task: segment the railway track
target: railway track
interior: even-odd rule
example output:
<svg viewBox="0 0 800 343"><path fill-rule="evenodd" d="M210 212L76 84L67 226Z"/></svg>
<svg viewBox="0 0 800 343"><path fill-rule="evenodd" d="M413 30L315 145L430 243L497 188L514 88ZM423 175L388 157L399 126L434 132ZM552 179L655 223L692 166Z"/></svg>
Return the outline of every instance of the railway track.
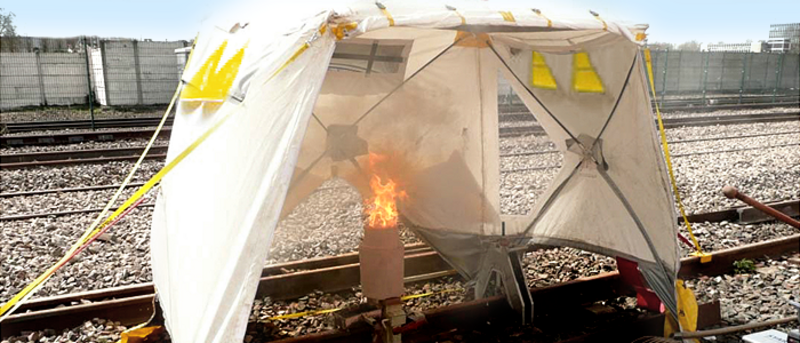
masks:
<svg viewBox="0 0 800 343"><path fill-rule="evenodd" d="M775 122L800 120L800 111L792 112L777 112L762 114L751 114L719 116L704 116L680 118L667 118L663 119L664 128L695 127L721 125L747 124L752 123ZM544 130L539 126L534 124L529 126L509 127L501 127L499 130L500 137L508 137L543 134ZM501 121L523 121L535 123L535 120L531 114L525 113L506 114L501 116ZM502 120L505 116L511 117L505 120Z"/></svg>
<svg viewBox="0 0 800 343"><path fill-rule="evenodd" d="M748 108L759 108L775 106L797 106L799 95L793 94L791 95L741 96L737 95L733 96L677 99L670 99L658 101L663 111L684 110L690 110L694 111L703 110L733 109ZM145 117L141 118L126 118L112 119L78 120L41 121L27 122L13 122L0 124L0 132L13 133L46 130L109 128L130 128L156 126L160 121L161 117ZM501 112L507 111L513 112L528 111L523 105L507 105L501 104ZM166 126L171 126L174 118L171 116L167 118Z"/></svg>
<svg viewBox="0 0 800 343"><path fill-rule="evenodd" d="M24 331L71 328L93 318L101 318L120 322L127 327L148 320L153 310L154 292L152 284L135 285L31 300L23 304L16 313L10 316L0 324L3 338L19 334ZM357 286L359 282L358 253L313 259L268 266L263 269L256 294L258 298L270 296L274 299L287 299L299 297L314 291L335 292ZM558 309L569 304L582 304L616 297L625 294L631 294L631 290L622 283L618 272L611 272L546 287L530 289L538 316ZM778 256L800 250L800 235L791 236L714 252L710 263L700 263L699 257L682 258L679 276L685 279L702 275L711 276L729 273L733 268L733 262L744 258L755 259L767 256ZM453 305L425 313L429 323L438 329L451 326L465 320L464 316L484 316L481 320L497 319L500 312L508 313L509 309L504 297L500 296ZM422 243L405 246L405 283L424 281L457 274L438 254ZM304 338L317 342L335 338L342 333L335 331ZM360 334L356 331L343 333L350 340ZM302 341L302 337L293 339Z"/></svg>
<svg viewBox="0 0 800 343"><path fill-rule="evenodd" d="M744 97L741 104L737 103L739 97L723 98L706 98L704 101L702 98L682 99L675 99L663 101L658 101L659 107L662 112L686 111L695 112L705 112L723 110L756 109L774 107L797 107L800 103L798 95L784 95L782 96L776 96L774 103L771 96L764 98L760 97L755 101L750 97ZM517 104L500 104L501 113L513 114L528 111L524 104L521 103Z"/></svg>
<svg viewBox="0 0 800 343"><path fill-rule="evenodd" d="M21 122L7 123L3 124L6 133L15 133L31 131L48 130L79 129L92 129L94 124L94 128L104 129L105 128L133 128L155 126L159 124L161 117L145 117L143 118L123 118L109 119L83 120L36 121L30 122ZM166 119L165 125L171 126L174 118L171 116Z"/></svg>
<svg viewBox="0 0 800 343"><path fill-rule="evenodd" d="M60 165L131 160L136 160L144 148L87 149L83 150L9 154L0 155L0 168L9 169L53 165ZM11 146L42 145L77 143L88 141L112 141L117 139L140 138L152 136L154 130L136 130L132 131L63 133L48 135L16 136L0 136L0 144ZM683 118L669 118L664 120L665 128L737 124L749 123L800 120L800 111L785 113L775 113L755 115L709 116ZM544 134L544 130L536 124L527 126L498 128L500 137L509 137ZM791 134L798 134L798 130L784 132L722 137L713 137L681 141L670 141L673 144L715 140L733 139ZM167 145L160 145L152 148L147 158L152 159L165 159ZM554 151L505 154L500 157L530 155L556 152ZM170 132L170 128L164 128L160 136L167 136ZM529 119L533 118L528 114L524 114Z"/></svg>
<svg viewBox="0 0 800 343"><path fill-rule="evenodd" d="M725 220L732 222L740 222L746 224L761 222L771 220L771 217L764 215L759 211L751 207L740 206L718 211L689 215L688 218L690 222L717 222ZM119 185L109 185L107 186L96 186L22 192L18 192L0 193L0 198L6 198L22 196L30 196L46 194L104 190L119 188ZM23 220L37 218L69 215L100 212L103 208L89 208L76 210L14 215L10 215L0 216L0 221ZM769 203L767 205L777 209L791 216L800 216L800 200L789 200ZM320 191L336 189L342 189L347 187L338 186L336 187L325 187L315 190ZM131 183L126 187L140 187L143 183ZM152 204L143 204L138 207L150 207L155 206ZM681 217L676 217L677 222L682 221ZM542 169L553 167L543 167Z"/></svg>
<svg viewBox="0 0 800 343"><path fill-rule="evenodd" d="M0 169L16 169L46 166L54 166L95 163L103 163L115 161L133 161L138 159L143 151L143 147L129 148L93 149L12 154L0 154ZM673 154L673 157L679 157L706 154L723 153L752 150L761 150L789 146L800 145L800 143L789 143L785 144L771 145L743 148L720 150L703 151L680 154ZM668 144L676 144L720 140L796 134L800 134L800 131L766 134L760 134L715 138L707 138L672 141ZM541 151L505 153L498 156L502 158L508 157L556 154L560 152L555 149ZM153 146L144 159L165 159L168 145ZM558 169L560 165L553 166L502 170L500 172L509 173L531 170Z"/></svg>

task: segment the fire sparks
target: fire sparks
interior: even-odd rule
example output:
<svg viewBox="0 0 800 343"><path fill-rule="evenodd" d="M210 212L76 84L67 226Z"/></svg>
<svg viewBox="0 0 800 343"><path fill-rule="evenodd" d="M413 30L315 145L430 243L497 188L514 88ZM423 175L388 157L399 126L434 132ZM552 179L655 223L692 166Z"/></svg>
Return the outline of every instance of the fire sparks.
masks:
<svg viewBox="0 0 800 343"><path fill-rule="evenodd" d="M368 225L373 228L387 228L396 226L398 215L396 200L407 197L405 191L399 190L398 183L385 175L385 181L377 174L387 175L386 171L382 171L377 167L388 159L386 156L371 153L369 157L370 159L370 169L373 171L369 184L373 194L373 198L369 201L365 209L368 216Z"/></svg>

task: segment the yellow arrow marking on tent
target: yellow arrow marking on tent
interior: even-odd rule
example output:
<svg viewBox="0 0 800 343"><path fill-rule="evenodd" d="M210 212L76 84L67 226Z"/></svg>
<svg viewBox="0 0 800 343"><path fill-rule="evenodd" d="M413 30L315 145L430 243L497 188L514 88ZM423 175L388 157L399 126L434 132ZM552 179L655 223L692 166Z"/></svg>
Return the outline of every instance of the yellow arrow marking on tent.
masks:
<svg viewBox="0 0 800 343"><path fill-rule="evenodd" d="M246 46L239 49L233 57L220 67L219 66L222 56L228 43L226 39L209 57L192 78L181 94L181 101L223 102L233 84L239 70L244 54Z"/></svg>
<svg viewBox="0 0 800 343"><path fill-rule="evenodd" d="M531 82L532 86L538 88L556 90L557 86L551 71L545 60L543 55L540 52L532 51L532 61L531 72L532 70Z"/></svg>
<svg viewBox="0 0 800 343"><path fill-rule="evenodd" d="M604 93L604 88L602 82L599 76L596 72L591 63L588 53L584 52L580 52L573 55L573 62L572 85L574 91L588 93Z"/></svg>

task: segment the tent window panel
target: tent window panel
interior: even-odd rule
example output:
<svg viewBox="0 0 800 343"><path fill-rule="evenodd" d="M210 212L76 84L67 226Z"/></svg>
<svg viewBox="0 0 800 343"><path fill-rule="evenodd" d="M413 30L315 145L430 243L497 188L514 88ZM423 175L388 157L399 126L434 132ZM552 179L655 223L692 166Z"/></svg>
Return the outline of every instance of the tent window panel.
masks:
<svg viewBox="0 0 800 343"><path fill-rule="evenodd" d="M573 74L572 81L573 90L577 92L590 93L604 93L604 88L601 80L591 63L588 53L584 52L580 52L573 55Z"/></svg>
<svg viewBox="0 0 800 343"><path fill-rule="evenodd" d="M557 85L550 69L541 53L534 51L532 52L531 81L531 85L536 88L548 89L553 90L557 89Z"/></svg>
<svg viewBox="0 0 800 343"><path fill-rule="evenodd" d="M360 40L362 41L343 42L337 43L331 62L329 69L337 71L356 72L367 74L374 73L386 73L391 74L403 72L407 59L404 54L407 50L408 44L399 43L395 41L389 42L385 42L374 40Z"/></svg>

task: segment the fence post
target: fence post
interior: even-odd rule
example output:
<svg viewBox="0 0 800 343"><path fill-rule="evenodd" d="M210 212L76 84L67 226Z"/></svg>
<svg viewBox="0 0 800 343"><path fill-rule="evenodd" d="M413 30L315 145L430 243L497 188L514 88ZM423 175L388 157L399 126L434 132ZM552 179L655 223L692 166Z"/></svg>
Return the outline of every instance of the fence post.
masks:
<svg viewBox="0 0 800 343"><path fill-rule="evenodd" d="M707 51L705 55L706 58L703 71L702 85L703 105L707 104L706 103L706 92L708 73L708 67L710 56L711 51Z"/></svg>
<svg viewBox="0 0 800 343"><path fill-rule="evenodd" d="M766 63L765 61L764 70L765 70L763 83L762 84L762 93L760 94L765 94L765 90L767 89L768 72L768 68L769 60L772 55L773 54L767 54Z"/></svg>
<svg viewBox="0 0 800 343"><path fill-rule="evenodd" d="M739 93L738 104L742 104L742 99L745 80L747 61L747 57L752 54L750 53L745 53L745 54L742 58L742 63L741 78L740 82Z"/></svg>
<svg viewBox="0 0 800 343"><path fill-rule="evenodd" d="M103 76L104 90L106 102L106 106L111 106L112 102L110 101L109 78L109 71L107 67L106 41L101 39L100 43L101 53L101 63L103 72Z"/></svg>
<svg viewBox="0 0 800 343"><path fill-rule="evenodd" d="M38 75L38 79L40 94L40 102L41 106L47 106L47 102L44 85L42 67L40 56L40 52L39 49L35 49L35 62L37 67Z"/></svg>
<svg viewBox="0 0 800 343"><path fill-rule="evenodd" d="M91 78L91 70L89 60L89 52L86 40L88 39L84 35L83 40L83 45L85 57L86 72L87 80L88 98L88 102L90 110L91 122L91 127L94 132L95 129L95 119L93 106L93 102Z"/></svg>
<svg viewBox="0 0 800 343"><path fill-rule="evenodd" d="M723 57L722 55L721 67L719 84L718 89L719 93L721 93L723 92L723 88L724 72L725 67L724 63L725 63L726 52L723 51L722 53Z"/></svg>
<svg viewBox="0 0 800 343"><path fill-rule="evenodd" d="M666 91L668 62L669 53L669 49L666 49L665 52L664 60L665 60L664 66L664 70L662 72L662 81L661 100L661 105L662 107L664 103L665 93Z"/></svg>
<svg viewBox="0 0 800 343"><path fill-rule="evenodd" d="M782 70L785 53L781 53L778 58L778 62L776 65L775 75L776 74L775 86L773 90L773 95L772 102L774 103L776 102L777 90L779 86L780 82L780 78L781 74L780 73Z"/></svg>
<svg viewBox="0 0 800 343"><path fill-rule="evenodd" d="M141 69L139 57L138 41L133 39L133 43L134 62L136 82L137 98L137 105L143 105L143 99L141 79Z"/></svg>
<svg viewBox="0 0 800 343"><path fill-rule="evenodd" d="M681 72L682 56L682 50L679 50L679 57L677 69L678 71L677 77L676 93L680 94L681 90L680 85Z"/></svg>

